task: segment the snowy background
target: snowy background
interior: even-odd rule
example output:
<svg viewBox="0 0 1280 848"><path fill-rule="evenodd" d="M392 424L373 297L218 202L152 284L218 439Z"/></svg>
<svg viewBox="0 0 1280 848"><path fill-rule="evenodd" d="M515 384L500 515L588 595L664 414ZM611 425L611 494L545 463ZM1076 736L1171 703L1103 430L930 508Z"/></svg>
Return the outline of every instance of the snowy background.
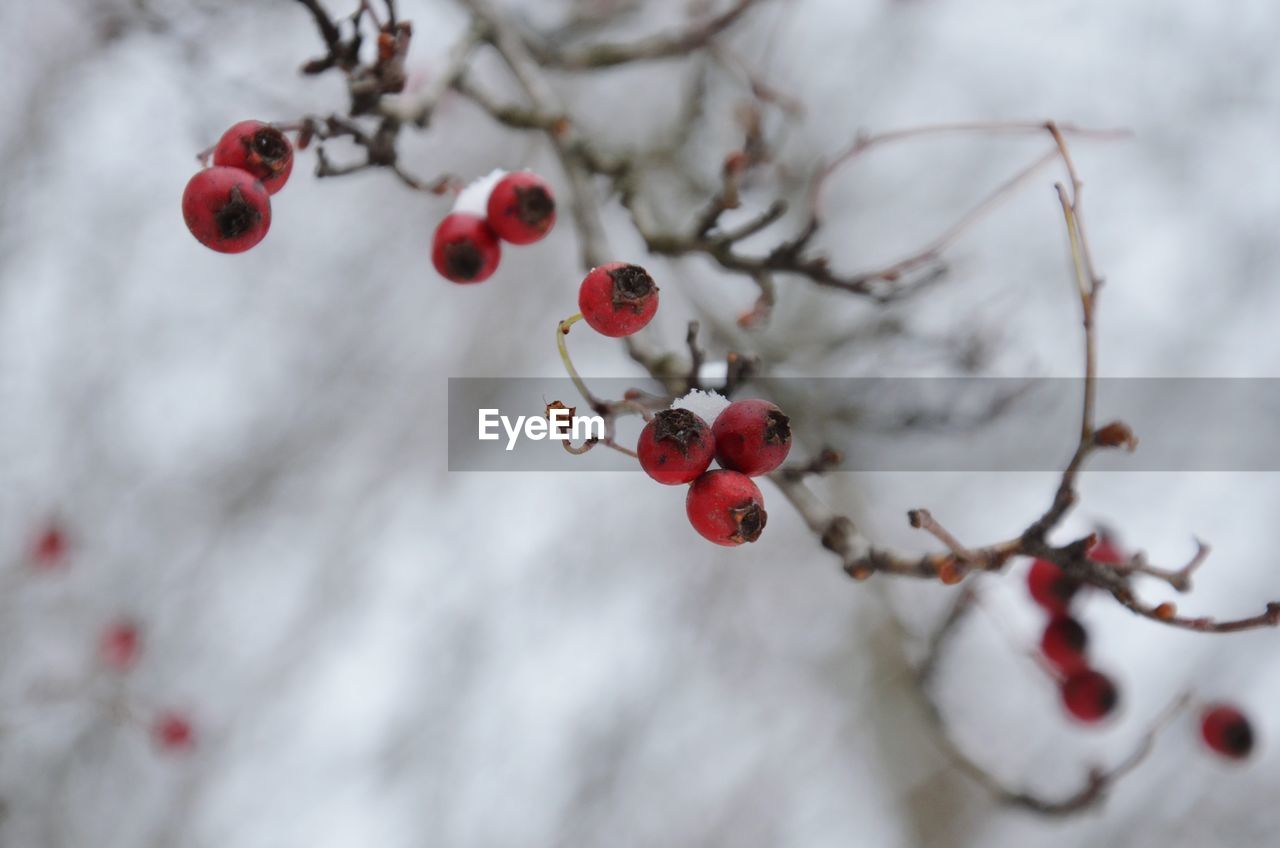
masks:
<svg viewBox="0 0 1280 848"><path fill-rule="evenodd" d="M0 846L179 846L832 845L1271 845L1280 826L1276 633L1197 637L1136 620L1099 598L1084 608L1099 664L1122 683L1124 713L1103 730L1077 728L1062 715L1054 687L1026 657L1042 622L1023 591L1024 564L980 584L985 604L953 645L938 690L961 744L1006 781L1051 795L1075 791L1089 764L1124 758L1153 715L1181 688L1239 701L1254 718L1261 750L1241 768L1210 759L1184 716L1101 808L1061 821L999 807L940 754L923 724L909 666L951 590L883 579L853 585L774 491L767 534L747 550L715 550L686 527L680 495L633 474L447 474L444 435L446 377L558 374L549 328L571 310L580 270L567 225L479 287L445 285L428 264L429 233L448 207L377 172L317 182L309 151L274 204L272 232L252 253L230 258L202 249L183 229L178 202L197 152L242 117L285 120L342 106L341 80L295 75L320 44L302 8L285 0L45 0L0 6L0 590ZM841 148L855 132L950 120L1044 118L1134 130L1133 141L1076 143L1095 255L1109 281L1099 329L1104 375L1276 377L1280 214L1280 8L1267 0L1033 4L1006 0L771 0L726 43L805 109L782 153L799 168ZM894 313L924 337L976 334L986 341L985 374L1076 374L1079 342L1059 215L1047 173L948 254L953 270L944 285ZM1183 613L1251 614L1280 592L1273 546L1278 481L1266 474L1100 474L1087 477L1073 531L1103 519L1159 561L1181 562L1197 534L1216 546ZM831 184L825 246L842 268L895 260L1045 148L1043 138L916 141L866 157ZM923 550L902 515L924 505L964 539L990 540L1020 529L1048 503L1055 475L837 475L824 489L886 543ZM748 338L724 328L711 347L762 350L787 374L938 374L946 360L907 341L830 349L874 317L867 305L786 280L772 327ZM560 179L540 139L497 131L465 103L449 101L429 134L407 141L405 164L426 175L528 165ZM573 109L593 131L629 138L655 131L673 113L680 68L648 66L562 82ZM650 265L664 289L653 340L677 348L688 317L728 326L755 293L693 261ZM464 22L452 3L402 2L416 26L410 71L429 77ZM97 669L94 648L101 627L122 614L139 619L145 639L139 667L123 679ZM158 753L146 734L150 714L165 707L191 714L199 742L186 756ZM617 345L585 334L572 339L586 375L635 374ZM33 574L27 550L48 521L68 528L66 567ZM676 20L682 4L655 0L618 37L633 37ZM507 4L547 23L565 11L561 0ZM642 259L615 209L614 248ZM1071 442L1072 421L1044 422L1045 437Z"/></svg>

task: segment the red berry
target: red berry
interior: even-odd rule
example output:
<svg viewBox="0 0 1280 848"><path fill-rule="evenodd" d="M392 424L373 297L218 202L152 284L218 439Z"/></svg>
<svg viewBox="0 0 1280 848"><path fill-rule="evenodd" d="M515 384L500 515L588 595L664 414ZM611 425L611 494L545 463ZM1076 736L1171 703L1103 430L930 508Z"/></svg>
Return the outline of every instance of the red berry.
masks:
<svg viewBox="0 0 1280 848"><path fill-rule="evenodd" d="M593 269L583 280L579 292L579 307L587 323L598 332L608 337L621 337L633 334L648 324L658 309L658 288L649 274L640 266L619 262L613 262Z"/></svg>
<svg viewBox="0 0 1280 848"><path fill-rule="evenodd" d="M141 642L139 629L132 620L122 619L108 626L101 635L99 643L99 652L102 662L108 667L116 671L125 672L131 669L137 662Z"/></svg>
<svg viewBox="0 0 1280 848"><path fill-rule="evenodd" d="M1070 714L1080 721L1092 723L1101 720L1112 712L1118 704L1119 699L1117 689L1111 680L1100 672L1086 669L1071 674L1061 685L1061 694L1064 705Z"/></svg>
<svg viewBox="0 0 1280 848"><path fill-rule="evenodd" d="M215 147L212 160L214 165L237 168L247 172L262 182L268 193L273 194L282 189L289 177L293 166L293 148L287 137L278 129L260 121L246 120L236 124L226 131Z"/></svg>
<svg viewBox="0 0 1280 848"><path fill-rule="evenodd" d="M507 173L494 187L487 202L487 215L489 224L502 240L519 245L531 244L543 238L553 227L556 217L556 210L554 197L547 183L538 176L528 171Z"/></svg>
<svg viewBox="0 0 1280 848"><path fill-rule="evenodd" d="M1097 562L1107 564L1122 564L1129 560L1111 537L1104 534L1100 539L1088 552L1088 557Z"/></svg>
<svg viewBox="0 0 1280 848"><path fill-rule="evenodd" d="M1226 757L1234 759L1242 759L1250 755L1254 742L1254 735L1250 722L1241 711L1231 705L1219 704L1207 708L1202 715L1201 731L1206 744L1214 751Z"/></svg>
<svg viewBox="0 0 1280 848"><path fill-rule="evenodd" d="M226 253L239 253L250 249L261 241L269 229L271 218L269 194L260 182L245 171L228 167L212 167L196 173L188 183L183 195L182 206L186 225L199 242L216 251Z"/></svg>
<svg viewBox="0 0 1280 848"><path fill-rule="evenodd" d="M689 410L680 408L658 411L643 429L638 440L637 453L641 467L655 481L668 485L688 484L698 478L709 466L715 452L715 444L710 429L704 420Z"/></svg>
<svg viewBox="0 0 1280 848"><path fill-rule="evenodd" d="M719 414L713 425L716 449L716 458L720 466L751 476L759 476L775 469L784 461L791 447L791 433L789 419L775 404L759 399L748 399L733 402Z"/></svg>
<svg viewBox="0 0 1280 848"><path fill-rule="evenodd" d="M1041 650L1045 658L1064 673L1069 675L1087 669L1085 650L1087 646L1087 632L1077 620L1068 616L1059 616L1052 619L1044 630L1041 641Z"/></svg>
<svg viewBox="0 0 1280 848"><path fill-rule="evenodd" d="M705 538L719 545L731 546L757 541L766 523L767 517L761 492L750 478L738 472L727 470L714 470L702 474L690 487L686 501L687 515L695 530Z"/></svg>
<svg viewBox="0 0 1280 848"><path fill-rule="evenodd" d="M194 729L189 719L182 714L175 712L166 712L157 716L152 726L152 735L157 745L163 750L171 752L180 752L187 751L193 748L195 744L195 736Z"/></svg>
<svg viewBox="0 0 1280 848"><path fill-rule="evenodd" d="M442 219L435 232L432 251L433 263L438 272L447 279L456 283L477 283L489 278L497 268L501 255L501 247L492 229L483 218L467 213L453 213Z"/></svg>
<svg viewBox="0 0 1280 848"><path fill-rule="evenodd" d="M67 541L64 533L58 525L48 525L35 540L31 550L31 560L36 567L42 569L55 568L63 563L66 555Z"/></svg>
<svg viewBox="0 0 1280 848"><path fill-rule="evenodd" d="M1065 615L1072 599L1079 588L1079 584L1070 578L1055 563L1037 559L1033 563L1027 577L1029 591L1035 602L1054 615Z"/></svg>

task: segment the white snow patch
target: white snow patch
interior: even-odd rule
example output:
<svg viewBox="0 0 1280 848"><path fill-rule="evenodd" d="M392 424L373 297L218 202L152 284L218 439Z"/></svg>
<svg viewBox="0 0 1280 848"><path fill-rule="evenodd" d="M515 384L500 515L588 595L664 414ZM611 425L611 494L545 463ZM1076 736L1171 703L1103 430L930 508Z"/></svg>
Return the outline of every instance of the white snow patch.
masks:
<svg viewBox="0 0 1280 848"><path fill-rule="evenodd" d="M693 389L686 395L673 401L671 408L682 408L687 409L700 417L709 424L713 423L718 416L730 403L728 399L716 392Z"/></svg>
<svg viewBox="0 0 1280 848"><path fill-rule="evenodd" d="M457 197L452 211L472 214L482 217L486 217L488 200L493 189L501 179L510 172L503 169L495 169L488 174L474 180L461 190Z"/></svg>

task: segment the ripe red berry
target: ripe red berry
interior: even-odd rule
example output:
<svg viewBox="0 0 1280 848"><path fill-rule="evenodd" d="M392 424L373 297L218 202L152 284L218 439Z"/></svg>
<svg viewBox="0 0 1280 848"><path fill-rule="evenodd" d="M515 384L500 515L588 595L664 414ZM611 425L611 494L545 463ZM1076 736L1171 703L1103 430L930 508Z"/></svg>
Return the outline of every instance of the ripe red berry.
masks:
<svg viewBox="0 0 1280 848"><path fill-rule="evenodd" d="M246 171L261 181L269 194L274 194L283 188L289 177L293 166L293 147L284 133L268 124L254 120L246 120L236 124L226 131L215 147L212 160L214 165L237 168Z"/></svg>
<svg viewBox="0 0 1280 848"><path fill-rule="evenodd" d="M658 288L649 274L639 266L615 261L593 269L583 280L579 292L579 308L586 322L599 333L611 337L621 337L631 335L646 326L652 319L658 307Z"/></svg>
<svg viewBox="0 0 1280 848"><path fill-rule="evenodd" d="M643 470L655 481L668 485L690 484L708 469L715 452L715 443L710 428L703 419L686 408L659 410L641 432L637 445L638 460Z"/></svg>
<svg viewBox="0 0 1280 848"><path fill-rule="evenodd" d="M538 176L528 171L507 173L494 187L487 202L487 219L494 231L502 240L519 245L531 244L541 239L551 230L556 218L556 210L554 197L547 183Z"/></svg>
<svg viewBox="0 0 1280 848"><path fill-rule="evenodd" d="M1053 615L1066 615L1072 599L1079 588L1079 584L1070 578L1055 563L1037 559L1033 563L1028 573L1028 589L1034 601Z"/></svg>
<svg viewBox="0 0 1280 848"><path fill-rule="evenodd" d="M1097 671L1085 669L1072 674L1061 684L1061 694L1064 705L1070 714L1080 721L1091 723L1099 721L1111 713L1117 707L1119 699L1118 692L1114 684L1108 677Z"/></svg>
<svg viewBox="0 0 1280 848"><path fill-rule="evenodd" d="M141 641L139 629L132 620L121 619L108 626L102 633L99 643L99 654L102 662L108 667L116 671L125 672L131 669L137 662Z"/></svg>
<svg viewBox="0 0 1280 848"><path fill-rule="evenodd" d="M1121 564L1129 561L1111 536L1103 534L1100 539L1088 552L1088 557L1099 563L1112 564Z"/></svg>
<svg viewBox="0 0 1280 848"><path fill-rule="evenodd" d="M447 279L456 283L477 283L489 278L497 268L501 257L501 247L493 231L484 219L475 215L460 212L448 215L440 223L435 232L432 251L433 264L439 273Z"/></svg>
<svg viewBox="0 0 1280 848"><path fill-rule="evenodd" d="M192 749L195 744L195 731L190 721L185 715L175 712L165 712L157 716L152 725L152 734L156 744L163 750L170 752L183 752Z"/></svg>
<svg viewBox="0 0 1280 848"><path fill-rule="evenodd" d="M214 166L199 172L189 181L183 195L182 206L186 225L199 242L216 251L226 253L239 253L250 249L261 241L269 229L271 218L269 195L262 183L246 172L236 168Z"/></svg>
<svg viewBox="0 0 1280 848"><path fill-rule="evenodd" d="M1224 704L1217 704L1206 709L1202 715L1201 730L1205 742L1212 750L1226 757L1234 759L1242 759L1248 756L1253 748L1254 738L1252 727L1246 716L1237 708Z"/></svg>
<svg viewBox="0 0 1280 848"><path fill-rule="evenodd" d="M36 567L42 569L50 569L61 565L65 560L67 545L66 535L58 525L49 525L39 534L31 548L31 560Z"/></svg>
<svg viewBox="0 0 1280 848"><path fill-rule="evenodd" d="M733 402L719 414L713 425L716 448L716 458L721 467L752 476L758 476L770 472L782 464L789 452L791 445L790 419L774 404L760 399L748 399Z"/></svg>
<svg viewBox="0 0 1280 848"><path fill-rule="evenodd" d="M687 515L695 530L705 538L719 545L732 546L757 540L766 524L767 517L761 492L750 478L738 472L727 470L714 470L702 474L690 487L686 501Z"/></svg>
<svg viewBox="0 0 1280 848"><path fill-rule="evenodd" d="M1059 616L1052 619L1045 628L1040 642L1042 655L1064 673L1070 675L1087 668L1085 653L1088 639L1086 631L1078 621L1068 616Z"/></svg>

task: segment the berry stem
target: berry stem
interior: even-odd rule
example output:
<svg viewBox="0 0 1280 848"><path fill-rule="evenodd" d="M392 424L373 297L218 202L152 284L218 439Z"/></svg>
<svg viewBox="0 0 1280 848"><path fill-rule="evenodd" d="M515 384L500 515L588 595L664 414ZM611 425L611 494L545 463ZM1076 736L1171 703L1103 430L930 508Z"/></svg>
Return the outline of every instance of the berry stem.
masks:
<svg viewBox="0 0 1280 848"><path fill-rule="evenodd" d="M568 374L581 395L594 410L600 405L578 373L570 357L565 339L572 325L583 319L583 315L579 312L559 322L556 332L556 341L559 354Z"/></svg>

